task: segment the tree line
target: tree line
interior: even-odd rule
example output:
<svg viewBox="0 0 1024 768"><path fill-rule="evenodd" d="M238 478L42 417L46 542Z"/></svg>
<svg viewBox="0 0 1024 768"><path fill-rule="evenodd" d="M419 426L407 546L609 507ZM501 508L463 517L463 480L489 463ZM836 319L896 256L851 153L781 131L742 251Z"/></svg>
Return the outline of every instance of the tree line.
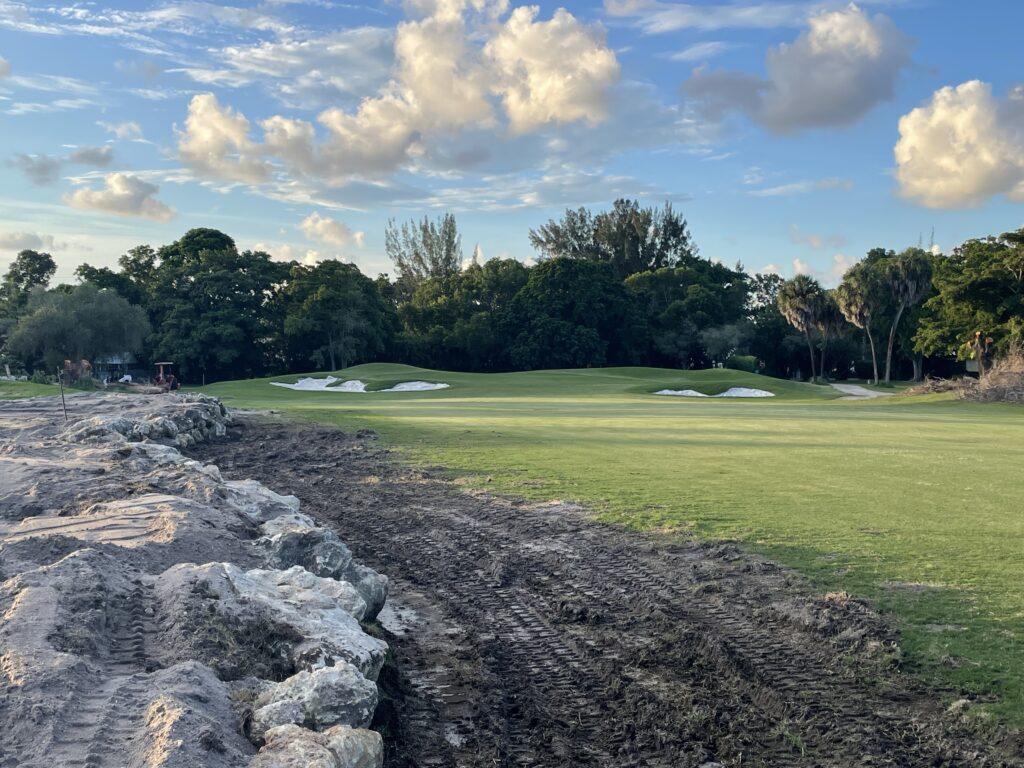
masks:
<svg viewBox="0 0 1024 768"><path fill-rule="evenodd" d="M15 369L50 371L63 360L132 353L143 363L173 359L184 381L195 382L340 368L382 359L434 368L481 372L618 365L694 368L720 365L786 377L867 378L921 377L926 369L947 373L952 359L973 354L967 343L979 330L997 348L1020 342L1023 333L1024 231L967 241L947 256L912 248L899 252L875 248L830 291L805 274L788 281L774 274L754 274L701 257L684 218L669 205L653 208L620 199L607 211L571 210L528 233L538 258L532 266L515 259L466 259L455 216L387 224L384 245L395 273L370 278L352 264L329 259L313 265L278 261L262 251L240 251L231 237L214 229L195 229L163 247L138 246L120 257L116 269L79 265L76 284L47 288L56 268L49 254L23 250L0 283L0 361Z"/></svg>

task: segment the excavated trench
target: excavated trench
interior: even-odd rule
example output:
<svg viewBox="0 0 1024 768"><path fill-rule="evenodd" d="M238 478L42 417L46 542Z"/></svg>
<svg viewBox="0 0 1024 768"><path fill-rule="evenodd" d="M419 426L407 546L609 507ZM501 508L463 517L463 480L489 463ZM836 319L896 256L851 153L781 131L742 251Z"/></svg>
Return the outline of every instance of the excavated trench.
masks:
<svg viewBox="0 0 1024 768"><path fill-rule="evenodd" d="M895 669L897 634L864 603L841 596L814 596L796 575L728 545L632 534L588 520L582 510L566 504L537 505L465 493L443 480L402 466L371 433L353 434L264 416L242 416L225 441L191 448L191 455L219 466L225 477L254 478L278 492L298 495L304 512L336 530L358 558L391 578L391 597L379 623L392 652L381 678L383 695L375 726L385 734L387 767L602 766L1021 766L1024 761L976 740L942 704L957 692L926 689Z"/></svg>

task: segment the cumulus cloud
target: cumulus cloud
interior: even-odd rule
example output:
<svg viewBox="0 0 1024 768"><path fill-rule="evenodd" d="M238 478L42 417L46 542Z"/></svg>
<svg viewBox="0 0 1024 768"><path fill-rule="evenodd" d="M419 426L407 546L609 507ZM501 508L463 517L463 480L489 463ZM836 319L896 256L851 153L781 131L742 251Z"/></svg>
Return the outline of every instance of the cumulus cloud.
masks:
<svg viewBox="0 0 1024 768"><path fill-rule="evenodd" d="M1014 202L1024 202L1024 86L1016 86L1005 100L996 99L989 84L974 80L955 87L946 87L936 91L929 103L906 114L899 121L899 139L894 149L900 194L930 208L966 208L979 206L994 196L1005 195Z"/></svg>
<svg viewBox="0 0 1024 768"><path fill-rule="evenodd" d="M38 155L16 154L8 163L12 166L21 170L32 183L38 185L46 185L54 183L58 179L62 162L62 158L45 155Z"/></svg>
<svg viewBox="0 0 1024 768"><path fill-rule="evenodd" d="M127 173L111 173L104 178L104 187L100 189L85 188L77 190L66 197L66 202L72 207L123 216L147 218L158 221L171 221L175 216L175 212L168 206L155 198L160 188Z"/></svg>
<svg viewBox="0 0 1024 768"><path fill-rule="evenodd" d="M105 167L110 165L113 160L113 150L109 147L87 147L79 148L70 155L69 161L75 163L100 167Z"/></svg>
<svg viewBox="0 0 1024 768"><path fill-rule="evenodd" d="M313 249L302 249L286 243L268 243L260 242L253 245L253 250L270 254L274 260L288 262L295 261L307 266L313 266L322 261L334 258Z"/></svg>
<svg viewBox="0 0 1024 768"><path fill-rule="evenodd" d="M101 127L107 132L113 135L119 140L142 138L143 132L138 123L133 121L114 123L100 121L96 124Z"/></svg>
<svg viewBox="0 0 1024 768"><path fill-rule="evenodd" d="M769 50L766 56L767 78L740 72L699 68L683 85L683 94L699 103L708 116L716 119L729 112L740 111L773 133L789 134L808 129L848 125L858 120L879 103L892 99L900 73L909 63L913 43L884 15L869 16L852 4L844 10L819 13L810 17L807 30L792 44L784 44Z"/></svg>
<svg viewBox="0 0 1024 768"><path fill-rule="evenodd" d="M509 137L574 123L595 124L608 117L608 90L618 79L619 67L599 28L583 24L565 10L556 11L549 21L538 20L536 7L517 8L507 16L506 0L422 0L405 4L414 17L399 24L394 35L394 65L388 82L353 110L336 107L323 111L316 120L327 135L320 140L315 124L278 114L260 122L264 139L258 143L249 138L250 123L243 115L219 104L211 93L194 97L178 144L181 160L202 174L216 178L254 183L268 179L270 158L275 157L290 171L343 186L355 178L381 177L402 168L416 169L421 162L429 167L446 155L437 151L440 143L468 132L488 131L490 144L507 126ZM455 164L482 157L475 151L447 154Z"/></svg>
<svg viewBox="0 0 1024 768"><path fill-rule="evenodd" d="M500 93L513 132L525 132L544 124L580 121L596 123L606 119L608 90L619 79L619 65L614 53L607 47L599 30L583 25L564 9L558 9L550 21L537 23L538 6L517 8L497 35L486 45L485 52L493 61L498 73L498 81L494 88Z"/></svg>
<svg viewBox="0 0 1024 768"><path fill-rule="evenodd" d="M11 72L11 67L8 61L4 57L0 56L0 78L3 78L9 76Z"/></svg>
<svg viewBox="0 0 1024 768"><path fill-rule="evenodd" d="M259 156L261 150L249 139L250 123L246 117L228 107L222 107L212 92L195 96L190 102L184 130L178 137L178 150L182 161L202 175L223 180L254 183L266 181L270 169Z"/></svg>
<svg viewBox="0 0 1024 768"><path fill-rule="evenodd" d="M309 240L337 246L347 246L353 244L358 247L363 247L365 238L364 232L352 230L342 222L326 217L314 212L307 217L300 223L299 228Z"/></svg>
<svg viewBox="0 0 1024 768"><path fill-rule="evenodd" d="M58 243L52 235L41 235L34 232L17 232L0 232L0 251L10 251L17 252L28 249L33 250L44 250L48 251L61 250L67 246L63 243Z"/></svg>

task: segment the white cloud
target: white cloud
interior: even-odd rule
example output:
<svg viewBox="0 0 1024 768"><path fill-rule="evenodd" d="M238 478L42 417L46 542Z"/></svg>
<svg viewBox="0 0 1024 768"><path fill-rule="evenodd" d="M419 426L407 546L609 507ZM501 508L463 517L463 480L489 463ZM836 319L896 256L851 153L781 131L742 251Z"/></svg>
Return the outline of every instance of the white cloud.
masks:
<svg viewBox="0 0 1024 768"><path fill-rule="evenodd" d="M700 43L694 44L678 52L671 54L668 58L673 61L691 62L702 61L712 58L729 50L736 48L738 44L722 41L707 41Z"/></svg>
<svg viewBox="0 0 1024 768"><path fill-rule="evenodd" d="M268 253L276 260L285 262L295 261L307 266L313 266L319 262L337 257L326 255L316 250L299 248L285 243L268 243L260 242L253 245L253 250ZM336 260L345 261L341 257Z"/></svg>
<svg viewBox="0 0 1024 768"><path fill-rule="evenodd" d="M18 252L26 249L51 251L60 250L67 246L63 243L58 243L52 235L41 235L34 232L14 231L16 232L0 232L0 251L7 251Z"/></svg>
<svg viewBox="0 0 1024 768"><path fill-rule="evenodd" d="M783 197L819 191L839 189L846 190L851 189L854 185L851 180L838 178L828 178L820 180L796 182L773 187L750 191L750 195L758 197Z"/></svg>
<svg viewBox="0 0 1024 768"><path fill-rule="evenodd" d="M8 61L4 57L0 56L0 78L4 78L9 76L11 72L11 67Z"/></svg>
<svg viewBox="0 0 1024 768"><path fill-rule="evenodd" d="M930 208L966 208L979 206L994 196L1005 195L1015 202L1024 202L1024 85L1014 89L1005 101L993 97L991 85L975 80L954 87L946 87L936 91L929 103L906 114L899 121L900 137L894 149L900 194Z"/></svg>
<svg viewBox="0 0 1024 768"><path fill-rule="evenodd" d="M661 34L686 29L694 29L706 31L728 28L770 28L794 26L806 15L807 5L802 3L720 3L703 5L663 2L656 0L604 0L605 11L612 17L634 17L638 26L647 34Z"/></svg>
<svg viewBox="0 0 1024 768"><path fill-rule="evenodd" d="M127 173L113 173L105 176L105 186L101 189L84 188L77 190L66 197L65 201L72 207L124 216L147 218L158 221L169 221L175 217L175 213L170 207L155 198L160 188Z"/></svg>
<svg viewBox="0 0 1024 768"><path fill-rule="evenodd" d="M321 113L316 120L327 132L322 141L313 123L280 115L261 121L264 138L259 144L249 138L250 122L241 114L220 106L212 93L193 97L185 129L179 136L179 152L184 163L211 177L253 183L266 180L270 171L265 158L278 157L289 171L341 186L356 178L379 178L403 168L422 171L435 169L438 163L473 164L488 156L496 133L504 139L557 126L599 123L608 116L609 90L618 78L618 65L599 28L586 26L561 9L549 21L538 21L536 7L518 8L502 22L508 6L505 0L444 0L410 4L411 11L427 15L400 23L395 31L393 76L375 96L364 99L354 111L335 106ZM445 152L442 145L469 132L487 132L485 145ZM511 136L501 136L503 116Z"/></svg>
<svg viewBox="0 0 1024 768"><path fill-rule="evenodd" d="M260 150L249 138L250 123L244 116L228 107L222 107L211 92L195 96L190 102L184 130L178 136L178 151L183 162L201 174L218 179L242 182L257 183L267 179L269 170L265 162L258 157Z"/></svg>
<svg viewBox="0 0 1024 768"><path fill-rule="evenodd" d="M365 239L365 232L352 230L342 222L322 216L317 212L313 212L300 223L299 228L309 240L337 246L347 246L353 244L358 247L363 247Z"/></svg>
<svg viewBox="0 0 1024 768"><path fill-rule="evenodd" d="M525 132L549 123L584 121L597 124L607 117L608 89L619 79L619 65L614 54L606 45L602 34L595 28L585 26L564 9L558 9L550 21L537 23L538 6L526 6L515 9L500 31L487 45L485 51L497 67L499 79L495 89L501 94L513 133Z"/></svg>
<svg viewBox="0 0 1024 768"><path fill-rule="evenodd" d="M86 99L57 99L50 102L14 102L6 113L12 115L38 114L77 110L95 106L96 102Z"/></svg>
<svg viewBox="0 0 1024 768"><path fill-rule="evenodd" d="M96 124L101 127L107 132L113 135L119 140L142 138L143 132L139 124L133 121L114 123L100 121Z"/></svg>
<svg viewBox="0 0 1024 768"><path fill-rule="evenodd" d="M718 118L731 111L741 111L771 132L789 135L807 129L848 125L858 120L879 103L893 99L899 74L909 63L913 43L884 15L869 17L854 4L843 10L819 13L809 18L809 28L793 44L784 44L769 50L766 56L767 78L735 71L698 69L683 85L683 93L698 102L709 117Z"/></svg>
<svg viewBox="0 0 1024 768"><path fill-rule="evenodd" d="M818 250L826 248L841 248L846 244L847 240L845 236L837 234L833 235L821 235L802 232L797 225L791 225L789 233L791 243L806 245L814 249Z"/></svg>
<svg viewBox="0 0 1024 768"><path fill-rule="evenodd" d="M793 259L791 266L795 275L809 275L819 280L827 287L835 286L841 281L844 274L855 264L860 260L853 259L843 254L836 254L827 268L819 269L798 258Z"/></svg>

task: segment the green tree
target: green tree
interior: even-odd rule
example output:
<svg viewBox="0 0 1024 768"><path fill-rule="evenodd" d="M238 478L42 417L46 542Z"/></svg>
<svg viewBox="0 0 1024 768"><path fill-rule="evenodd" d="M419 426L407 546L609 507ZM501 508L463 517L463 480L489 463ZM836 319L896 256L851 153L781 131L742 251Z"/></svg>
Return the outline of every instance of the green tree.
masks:
<svg viewBox="0 0 1024 768"><path fill-rule="evenodd" d="M30 364L45 363L45 369L52 372L64 360L93 359L98 356L138 352L151 329L144 311L113 292L87 283L67 291L46 291L37 285L29 300L27 310L14 328L7 343L7 348Z"/></svg>
<svg viewBox="0 0 1024 768"><path fill-rule="evenodd" d="M997 351L1006 351L1011 345L1024 341L1024 254L1020 242L1024 235L1023 229L1017 233L1008 233L998 238L990 237L966 241L947 257L941 257L935 260L933 279L935 294L925 302L914 342L914 350L929 356L955 354L962 358L970 354L965 345L978 331L995 339Z"/></svg>
<svg viewBox="0 0 1024 768"><path fill-rule="evenodd" d="M834 290L823 290L820 299L820 304L814 324L819 333L820 359L819 371L823 379L827 379L830 369L826 364L826 354L830 340L838 339L846 332L847 326L836 297Z"/></svg>
<svg viewBox="0 0 1024 768"><path fill-rule="evenodd" d="M916 304L923 299L931 287L933 270L931 260L928 254L920 248L908 248L893 259L888 260L885 275L897 308L893 319L888 342L885 371L885 383L890 383L893 351L900 321L906 309Z"/></svg>
<svg viewBox="0 0 1024 768"><path fill-rule="evenodd" d="M804 335L809 353L811 368L811 381L815 381L817 377L814 349L811 333L818 323L822 305L823 289L818 281L806 275L799 275L782 285L777 295L777 304L781 313L792 326Z"/></svg>
<svg viewBox="0 0 1024 768"><path fill-rule="evenodd" d="M155 355L175 361L185 378L212 380L259 375L279 365L279 339L282 320L279 296L288 278L292 264L275 261L264 252L238 252L232 239L216 230L191 230L178 241L159 249L153 262L151 283L148 287L150 313L154 328ZM142 269L148 269L149 253L141 253ZM204 245L216 246L218 250L205 250Z"/></svg>
<svg viewBox="0 0 1024 768"><path fill-rule="evenodd" d="M397 272L396 286L402 299L409 299L417 287L428 279L450 276L460 271L463 258L462 241L455 218L452 214L446 213L435 222L426 217L419 221L408 221L399 226L393 218L387 222L385 233L385 251L394 264Z"/></svg>
<svg viewBox="0 0 1024 768"><path fill-rule="evenodd" d="M509 320L510 335L514 334L510 351L513 367L524 369L596 366L633 363L636 320L627 294L610 265L562 258L544 261L530 271L529 278L512 303Z"/></svg>
<svg viewBox="0 0 1024 768"><path fill-rule="evenodd" d="M860 262L849 269L844 276L843 281L836 291L836 298L841 311L848 322L865 331L869 344L873 369L873 383L877 385L879 381L879 370L876 347L872 330L872 322L883 305L885 286L876 267L868 262Z"/></svg>
<svg viewBox="0 0 1024 768"><path fill-rule="evenodd" d="M345 368L358 362L373 359L387 348L394 330L395 320L392 311L381 297L373 280L363 275L356 266L328 259L315 266L296 265L292 268L282 299L286 307L283 328L288 341L293 365L313 361L319 369L328 364L331 371Z"/></svg>
<svg viewBox="0 0 1024 768"><path fill-rule="evenodd" d="M602 261L610 264L620 279L639 272L673 266L697 258L698 252L688 229L686 220L674 211L669 202L662 208L642 208L637 201L621 199L615 201L612 210L593 215L585 209L567 210L560 221L552 220L529 233L530 242L544 259L561 257L589 261Z"/></svg>

